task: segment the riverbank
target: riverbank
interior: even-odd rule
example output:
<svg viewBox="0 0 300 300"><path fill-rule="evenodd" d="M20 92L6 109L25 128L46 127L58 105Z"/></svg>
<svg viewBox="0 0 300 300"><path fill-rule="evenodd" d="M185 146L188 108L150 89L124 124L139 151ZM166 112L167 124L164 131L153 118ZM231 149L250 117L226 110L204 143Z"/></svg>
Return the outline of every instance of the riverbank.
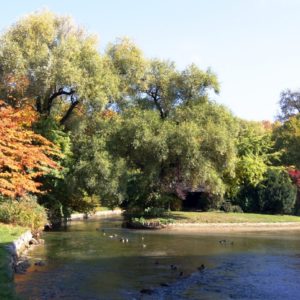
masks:
<svg viewBox="0 0 300 300"><path fill-rule="evenodd" d="M271 215L247 213L236 213L214 212L171 212L161 218L146 219L140 218L139 219L135 218L129 225L129 227L147 229L156 229L180 231L186 232L190 231L207 232L207 233L214 232L252 232L286 230L300 230L300 217L287 215Z"/></svg>
<svg viewBox="0 0 300 300"><path fill-rule="evenodd" d="M89 214L81 213L75 213L71 214L70 218L68 218L68 221L78 220L89 219L106 216L115 215L121 215L123 211L120 209L111 210L107 209L108 210L103 209L105 210L100 210L93 213L87 213Z"/></svg>
<svg viewBox="0 0 300 300"><path fill-rule="evenodd" d="M236 232L253 232L276 231L285 231L300 230L300 223L292 222L270 223L266 223L263 222L259 223L209 223L205 224L201 223L178 223L168 224L163 230L173 231L190 232L217 233Z"/></svg>
<svg viewBox="0 0 300 300"><path fill-rule="evenodd" d="M13 271L10 265L12 257L7 248L9 246L16 240L21 237L25 233L26 233L28 229L21 227L17 226L13 226L0 223L0 299L16 299L16 296L14 292Z"/></svg>

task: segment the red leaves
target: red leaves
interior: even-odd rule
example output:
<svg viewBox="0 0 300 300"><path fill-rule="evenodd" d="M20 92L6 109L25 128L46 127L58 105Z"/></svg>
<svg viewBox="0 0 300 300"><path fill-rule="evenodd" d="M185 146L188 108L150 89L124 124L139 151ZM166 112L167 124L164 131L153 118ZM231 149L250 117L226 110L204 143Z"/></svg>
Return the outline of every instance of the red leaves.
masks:
<svg viewBox="0 0 300 300"><path fill-rule="evenodd" d="M288 169L289 176L290 174L291 179L298 188L300 188L300 170L294 169L290 169L289 171Z"/></svg>
<svg viewBox="0 0 300 300"><path fill-rule="evenodd" d="M35 119L35 112L29 107L20 110L14 109L0 100L0 194L14 198L18 196L22 196L28 192L35 193L42 193L39 189L41 184L36 181L37 177L45 174L58 167L57 165L50 157L54 155L59 155L58 149L53 144L43 137L35 133L28 128Z"/></svg>

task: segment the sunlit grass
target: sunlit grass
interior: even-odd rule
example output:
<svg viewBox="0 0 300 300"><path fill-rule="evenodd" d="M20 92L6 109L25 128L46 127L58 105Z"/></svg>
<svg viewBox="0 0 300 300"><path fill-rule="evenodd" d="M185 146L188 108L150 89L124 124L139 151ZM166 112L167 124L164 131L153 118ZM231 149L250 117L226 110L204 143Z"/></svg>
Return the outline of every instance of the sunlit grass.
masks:
<svg viewBox="0 0 300 300"><path fill-rule="evenodd" d="M265 214L243 213L236 213L214 212L171 212L168 217L174 219L175 223L269 223L292 222L300 222L300 217L296 216L284 215L269 215Z"/></svg>
<svg viewBox="0 0 300 300"><path fill-rule="evenodd" d="M4 223L0 223L0 299L16 299L14 292L12 279L9 272L8 267L8 254L4 246L11 242L15 240L23 233L28 229L22 227L3 224Z"/></svg>

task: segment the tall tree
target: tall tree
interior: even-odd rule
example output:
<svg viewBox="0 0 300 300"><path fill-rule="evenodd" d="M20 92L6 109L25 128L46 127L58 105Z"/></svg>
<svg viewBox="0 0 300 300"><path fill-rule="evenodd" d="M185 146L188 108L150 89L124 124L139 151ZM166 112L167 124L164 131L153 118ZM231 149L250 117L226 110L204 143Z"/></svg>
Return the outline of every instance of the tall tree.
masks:
<svg viewBox="0 0 300 300"><path fill-rule="evenodd" d="M13 25L1 36L0 49L0 75L1 85L0 96L7 102L15 106L21 106L29 101L39 114L46 116L53 115L61 124L65 123L74 112L75 108L79 107L87 109L103 107L116 90L106 61L99 55L96 37L88 33L83 29L75 25L69 17L62 17L48 11L34 13L22 19Z"/></svg>
<svg viewBox="0 0 300 300"><path fill-rule="evenodd" d="M212 90L219 93L219 84L216 75L209 69L205 71L200 70L196 65L192 64L182 71L177 70L174 62L166 60L154 59L146 60L143 55L142 51L128 38L116 40L117 42L109 46L106 53L110 61L113 66L114 72L119 78L119 89L121 92L122 100L119 104L121 108L135 105L144 108L158 110L162 119L167 118L172 110L179 105L187 104L200 98L204 101L203 102L207 101L208 92Z"/></svg>

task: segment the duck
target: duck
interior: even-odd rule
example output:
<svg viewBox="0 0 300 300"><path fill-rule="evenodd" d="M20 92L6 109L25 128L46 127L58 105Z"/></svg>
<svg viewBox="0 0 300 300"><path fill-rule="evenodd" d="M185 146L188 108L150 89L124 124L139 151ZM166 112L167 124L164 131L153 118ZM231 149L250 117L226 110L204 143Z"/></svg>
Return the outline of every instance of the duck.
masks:
<svg viewBox="0 0 300 300"><path fill-rule="evenodd" d="M205 265L203 264L202 263L200 267L198 267L198 271L203 271L205 269Z"/></svg>
<svg viewBox="0 0 300 300"><path fill-rule="evenodd" d="M170 266L171 270L177 270L177 266L172 264Z"/></svg>
<svg viewBox="0 0 300 300"><path fill-rule="evenodd" d="M165 283L160 283L160 286L163 287L169 287L169 284Z"/></svg>

